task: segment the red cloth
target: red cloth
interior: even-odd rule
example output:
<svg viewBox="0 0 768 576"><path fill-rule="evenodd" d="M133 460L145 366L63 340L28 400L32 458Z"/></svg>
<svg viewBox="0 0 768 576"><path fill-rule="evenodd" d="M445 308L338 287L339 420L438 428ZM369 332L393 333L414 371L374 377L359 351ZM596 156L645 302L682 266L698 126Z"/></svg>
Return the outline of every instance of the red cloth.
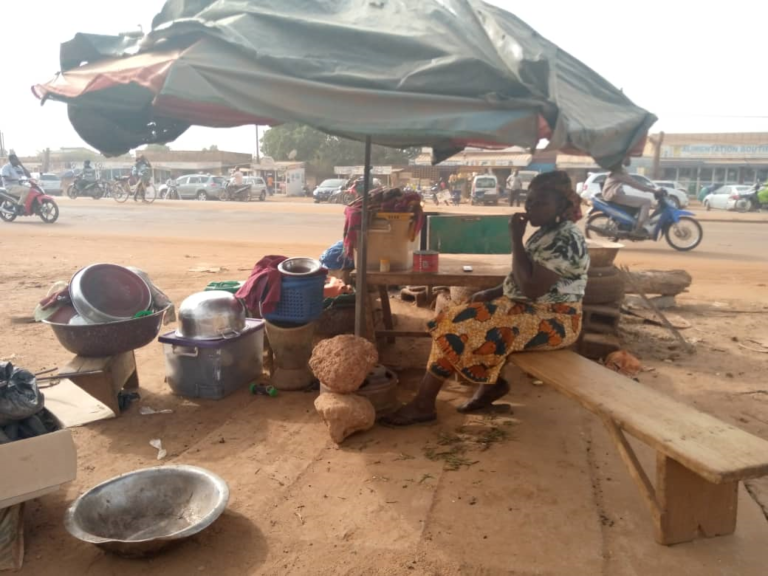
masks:
<svg viewBox="0 0 768 576"><path fill-rule="evenodd" d="M249 310L256 313L270 313L275 310L280 300L282 276L277 266L288 258L278 255L270 255L264 257L256 263L247 281L236 293L236 297L244 300Z"/></svg>

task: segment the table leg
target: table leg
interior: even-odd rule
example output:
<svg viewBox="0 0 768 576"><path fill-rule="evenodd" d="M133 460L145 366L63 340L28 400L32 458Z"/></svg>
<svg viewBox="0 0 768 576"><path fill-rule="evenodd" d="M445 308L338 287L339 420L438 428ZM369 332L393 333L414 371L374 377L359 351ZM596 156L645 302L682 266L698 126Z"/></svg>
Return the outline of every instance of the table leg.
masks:
<svg viewBox="0 0 768 576"><path fill-rule="evenodd" d="M378 288L381 302L383 317L383 323L386 330L390 331L394 329L394 326L389 296L388 287L384 285L379 285ZM386 338L388 344L395 344L395 337L390 336Z"/></svg>

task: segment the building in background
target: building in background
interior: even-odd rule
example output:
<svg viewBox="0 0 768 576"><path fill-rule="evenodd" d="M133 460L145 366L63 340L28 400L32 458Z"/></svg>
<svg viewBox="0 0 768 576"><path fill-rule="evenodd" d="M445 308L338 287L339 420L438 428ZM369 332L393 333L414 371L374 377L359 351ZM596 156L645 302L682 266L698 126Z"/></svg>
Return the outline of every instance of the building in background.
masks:
<svg viewBox="0 0 768 576"><path fill-rule="evenodd" d="M695 194L704 186L714 183L735 184L749 184L768 181L768 133L721 133L719 134L664 134L661 144L659 159L658 180L675 180L688 189L689 193ZM652 135L646 147L643 160L646 166L653 158L657 151L656 147L661 135Z"/></svg>

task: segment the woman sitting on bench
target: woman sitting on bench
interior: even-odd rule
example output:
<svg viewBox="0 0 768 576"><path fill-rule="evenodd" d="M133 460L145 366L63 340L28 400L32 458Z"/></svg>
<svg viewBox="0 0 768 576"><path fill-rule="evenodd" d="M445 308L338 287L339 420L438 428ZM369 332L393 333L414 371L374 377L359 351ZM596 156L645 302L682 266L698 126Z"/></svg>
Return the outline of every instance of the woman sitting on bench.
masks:
<svg viewBox="0 0 768 576"><path fill-rule="evenodd" d="M589 260L584 236L575 224L581 217L580 198L573 189L569 176L563 171L539 174L530 184L525 213L514 214L510 221L513 252L512 271L501 286L475 294L469 304L449 308L427 324L433 343L426 373L416 398L385 420L392 425L407 425L434 420L436 416L435 401L445 379L456 373L470 382L480 385L472 399L458 408L461 413L485 408L509 392L509 384L499 376L508 355L514 352L564 349L575 342L581 329L582 312L581 305L586 285ZM523 239L528 222L538 229L524 245Z"/></svg>

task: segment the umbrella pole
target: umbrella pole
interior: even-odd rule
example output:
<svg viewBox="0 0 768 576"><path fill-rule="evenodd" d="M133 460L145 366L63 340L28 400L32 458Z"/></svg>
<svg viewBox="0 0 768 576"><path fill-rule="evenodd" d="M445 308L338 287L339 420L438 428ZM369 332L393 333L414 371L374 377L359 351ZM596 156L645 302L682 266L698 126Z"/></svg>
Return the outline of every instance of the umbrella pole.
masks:
<svg viewBox="0 0 768 576"><path fill-rule="evenodd" d="M364 182L362 200L362 210L361 229L358 241L358 254L356 266L357 270L356 282L355 336L366 337L366 306L368 302L367 283L367 263L368 217L368 209L371 169L371 137L367 136L365 142L365 153Z"/></svg>

